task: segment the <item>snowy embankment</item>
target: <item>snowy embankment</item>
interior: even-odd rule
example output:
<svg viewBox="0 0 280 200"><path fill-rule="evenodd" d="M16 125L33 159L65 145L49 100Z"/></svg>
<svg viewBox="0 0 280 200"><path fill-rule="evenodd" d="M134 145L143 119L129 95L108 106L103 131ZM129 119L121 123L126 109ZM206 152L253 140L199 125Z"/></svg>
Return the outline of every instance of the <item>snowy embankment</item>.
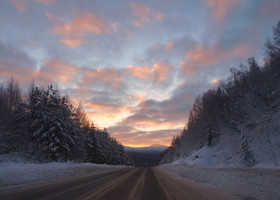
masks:
<svg viewBox="0 0 280 200"><path fill-rule="evenodd" d="M160 167L169 171L177 174L183 177L197 182L204 185L209 186L221 188L232 192L239 196L243 199L248 199L252 200L256 199L261 200L280 200L280 169L254 168L232 168L204 167L192 166L184 164L169 164L160 166Z"/></svg>
<svg viewBox="0 0 280 200"><path fill-rule="evenodd" d="M117 169L118 168L126 167L128 166L112 165L104 165L88 163L77 163L69 162L61 163L63 162L41 163L30 163L20 156L21 155L14 154L12 155L0 155L0 191L15 187L28 185L43 182L69 178L77 177L100 172L107 170Z"/></svg>
<svg viewBox="0 0 280 200"><path fill-rule="evenodd" d="M212 147L205 146L199 150L194 152L186 158L181 158L170 164L160 166L160 167L168 170L188 179L190 179L208 186L212 186L222 188L231 191L245 199L276 200L280 200L280 170L279 165L275 165L271 158L261 153L254 149L257 153L255 166L249 168L245 168L240 161L240 152L238 148L238 142L230 137L225 138L220 140L223 141Z"/></svg>

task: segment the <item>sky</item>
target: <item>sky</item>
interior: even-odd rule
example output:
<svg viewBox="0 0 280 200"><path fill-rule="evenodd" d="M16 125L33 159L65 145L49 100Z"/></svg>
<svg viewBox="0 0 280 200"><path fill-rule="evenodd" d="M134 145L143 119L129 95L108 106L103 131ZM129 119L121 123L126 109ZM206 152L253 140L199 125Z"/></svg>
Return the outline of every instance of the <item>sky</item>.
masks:
<svg viewBox="0 0 280 200"><path fill-rule="evenodd" d="M12 77L18 81L23 89L27 90L33 79L37 85L46 86L53 83L77 105L81 102L90 119L100 128L107 128L111 135L124 145L133 146L147 146L156 144L170 145L173 136L180 134L188 119L188 113L192 106L194 99L208 89L216 87L221 81L225 81L230 74L229 69L246 62L247 58L253 56L261 63L263 56L263 45L272 32L272 28L280 19L280 0L274 0L137 0L133 1L123 0L0 0L0 83L4 83Z"/></svg>

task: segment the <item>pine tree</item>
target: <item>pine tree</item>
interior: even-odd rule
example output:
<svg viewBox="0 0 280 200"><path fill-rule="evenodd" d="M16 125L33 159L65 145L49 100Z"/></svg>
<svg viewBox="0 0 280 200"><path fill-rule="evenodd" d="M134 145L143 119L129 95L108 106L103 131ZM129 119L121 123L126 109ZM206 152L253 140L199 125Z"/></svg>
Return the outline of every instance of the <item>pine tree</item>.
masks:
<svg viewBox="0 0 280 200"><path fill-rule="evenodd" d="M248 167L252 167L255 163L256 162L255 159L253 151L250 148L249 142L248 140L248 136L244 134L242 134L239 140L240 148L241 146L240 154L241 158L241 162L244 166Z"/></svg>
<svg viewBox="0 0 280 200"><path fill-rule="evenodd" d="M36 86L31 92L29 106L32 120L31 127L32 134L33 140L33 146L34 150L38 152L42 155L48 160L58 161L62 159L66 162L69 158L70 152L79 140L79 126L75 123L74 116L75 114L73 113L70 105L68 105L67 98L63 97L61 98L53 88L52 85L48 87L47 91L39 90Z"/></svg>

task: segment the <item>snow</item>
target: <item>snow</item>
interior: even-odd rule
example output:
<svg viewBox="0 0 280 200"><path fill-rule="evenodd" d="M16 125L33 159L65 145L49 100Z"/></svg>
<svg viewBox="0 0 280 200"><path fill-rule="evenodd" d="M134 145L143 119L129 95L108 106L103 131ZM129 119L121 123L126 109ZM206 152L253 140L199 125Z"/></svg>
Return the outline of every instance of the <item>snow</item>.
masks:
<svg viewBox="0 0 280 200"><path fill-rule="evenodd" d="M181 158L173 162L173 164L184 164L192 166L203 167L243 167L242 163L240 162L241 158L240 153L240 145L237 140L233 137L227 136L222 135L218 143L212 147L210 147L207 145L197 151L193 151L191 155L185 158ZM254 168L271 168L280 169L280 165L275 165L272 161L272 159L265 159L265 155L261 155L261 153L254 149L254 152L258 152L257 162ZM251 145L254 147L257 145Z"/></svg>
<svg viewBox="0 0 280 200"><path fill-rule="evenodd" d="M240 166L239 157L239 152L234 149L238 149L239 148L235 148L239 145L234 138L227 137L227 139L221 139L224 141L212 147L210 147L207 145L197 151L194 151L191 155L186 158L182 158L178 160L175 161L174 164L185 164L193 166L198 166L219 167L229 167Z"/></svg>
<svg viewBox="0 0 280 200"><path fill-rule="evenodd" d="M9 154L7 155L0 155L0 191L8 189L17 186L22 186L42 182L53 180L61 179L86 175L92 173L97 173L106 170L121 168L128 166L116 165L112 165L85 163L62 162L42 163L30 163L27 158L20 154Z"/></svg>
<svg viewBox="0 0 280 200"><path fill-rule="evenodd" d="M208 167L200 167L187 165L173 164L164 165L160 166L162 168L177 174L186 179L191 180L203 185L220 188L230 191L239 196L243 199L276 200L280 200L280 169L251 168L234 168L226 167L228 168Z"/></svg>
<svg viewBox="0 0 280 200"><path fill-rule="evenodd" d="M255 140L251 142L255 154L257 155L256 160L256 164L250 168L243 167L240 154L240 144L236 138L230 136L222 135L218 142L212 147L207 146L207 145L198 150L194 150L188 157L178 159L171 164L159 166L160 167L180 175L185 178L190 179L199 183L220 188L231 191L238 195L243 199L245 199L276 200L280 200L280 167L274 163L272 158L268 158L266 152L263 152L255 147L260 147L262 141Z"/></svg>

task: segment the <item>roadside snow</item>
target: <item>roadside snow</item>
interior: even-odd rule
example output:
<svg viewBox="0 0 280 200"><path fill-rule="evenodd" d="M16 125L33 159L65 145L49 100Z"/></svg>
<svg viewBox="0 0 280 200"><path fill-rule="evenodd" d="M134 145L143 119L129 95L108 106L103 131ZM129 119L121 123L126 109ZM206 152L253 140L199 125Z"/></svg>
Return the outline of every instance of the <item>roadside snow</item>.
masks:
<svg viewBox="0 0 280 200"><path fill-rule="evenodd" d="M23 158L19 155L0 155L0 191L7 189L14 186L22 186L27 184L31 184L41 182L66 178L81 176L88 174L97 173L106 170L121 168L126 166L102 165L98 164L86 163L76 163L70 162L62 163L58 162L48 163L29 163Z"/></svg>
<svg viewBox="0 0 280 200"><path fill-rule="evenodd" d="M239 196L243 199L248 199L252 200L256 199L263 200L280 200L280 169L249 168L221 168L199 167L187 165L170 164L161 166L159 167L174 173L178 174L183 177L197 182L208 186L212 186L225 189L231 191Z"/></svg>
<svg viewBox="0 0 280 200"><path fill-rule="evenodd" d="M197 151L193 151L192 154L185 158L181 158L173 162L173 164L184 164L192 166L203 167L243 167L241 162L240 153L239 148L240 150L240 145L237 140L233 137L225 136L220 136L220 140L217 144L212 147L210 147L207 145L203 147ZM280 169L280 165L275 165L275 162L273 162L273 159L269 159L268 156L262 154L258 152L256 159L255 168L276 168ZM256 150L253 151L256 152Z"/></svg>

